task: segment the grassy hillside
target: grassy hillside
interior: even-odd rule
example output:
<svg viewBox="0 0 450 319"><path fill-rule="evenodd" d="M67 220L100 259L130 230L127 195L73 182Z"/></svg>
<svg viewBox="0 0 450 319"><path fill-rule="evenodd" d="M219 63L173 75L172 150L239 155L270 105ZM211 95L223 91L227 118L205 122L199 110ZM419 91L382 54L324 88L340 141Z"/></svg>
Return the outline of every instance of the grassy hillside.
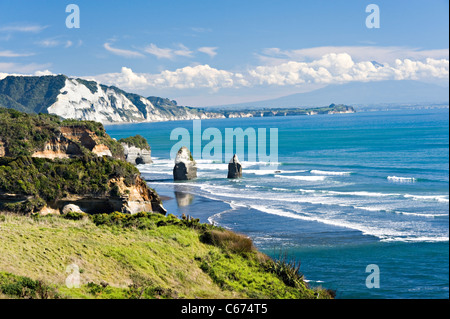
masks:
<svg viewBox="0 0 450 319"><path fill-rule="evenodd" d="M128 215L118 213L87 216L73 214L64 216L31 217L12 215L0 215L0 297L9 298L211 298L327 298L331 296L327 290L309 289L293 263L277 262L258 252L249 238L206 224L199 224L199 220L143 213ZM81 288L67 288L65 281L68 274L65 269L72 263L79 267Z"/></svg>

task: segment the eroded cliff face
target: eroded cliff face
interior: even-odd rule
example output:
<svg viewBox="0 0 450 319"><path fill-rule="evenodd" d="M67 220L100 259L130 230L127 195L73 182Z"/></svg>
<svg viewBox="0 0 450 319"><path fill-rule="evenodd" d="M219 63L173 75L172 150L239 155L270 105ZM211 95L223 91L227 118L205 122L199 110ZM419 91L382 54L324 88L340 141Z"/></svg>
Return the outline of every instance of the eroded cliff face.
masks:
<svg viewBox="0 0 450 319"><path fill-rule="evenodd" d="M60 127L61 132L44 145L44 149L36 151L31 155L34 157L54 159L57 158L68 158L76 156L80 156L83 154L79 144L91 151L98 156L112 156L111 150L105 144L100 144L99 137L93 132L85 128L75 127Z"/></svg>
<svg viewBox="0 0 450 319"><path fill-rule="evenodd" d="M54 159L61 158L69 158L84 155L80 146L81 146L86 148L98 156L113 156L108 146L104 145L96 134L86 128L78 127L61 127L59 132L54 134L48 141L46 141L41 149L33 150L31 157ZM0 139L0 158L5 156L9 157L13 156L8 151L8 146Z"/></svg>
<svg viewBox="0 0 450 319"><path fill-rule="evenodd" d="M151 154L151 150L142 149L126 143L121 143L124 149L125 159L130 163L135 164L133 165L142 164L148 164L152 163Z"/></svg>
<svg viewBox="0 0 450 319"><path fill-rule="evenodd" d="M52 214L63 212L65 206L72 204L78 206L80 210L90 214L105 213L117 211L134 214L142 211L166 214L166 212L157 193L146 184L135 167L126 162L121 144L108 136L100 123L74 121L76 120L62 121L56 117L44 115L31 115L8 110L4 111L0 110L1 130L0 129L0 210L4 209L11 212ZM43 161L35 158L48 159ZM57 159L69 159L63 161Z"/></svg>
<svg viewBox="0 0 450 319"><path fill-rule="evenodd" d="M133 185L126 185L123 178L114 178L109 181L109 186L116 189L116 194L108 196L90 196L88 195L82 196L75 194L68 194L65 198L49 203L38 212L43 215L52 214L63 214L68 206L76 207L81 212L90 214L111 213L116 211L124 213L133 214L141 212L151 212L163 214L167 213L158 194L147 186L145 182L140 176L136 176L135 180Z"/></svg>
<svg viewBox="0 0 450 319"><path fill-rule="evenodd" d="M77 142L91 151L95 154L99 156L112 156L111 150L105 145L100 143L100 139L95 133L91 131L86 128L80 127L61 127L60 130L63 137L74 142Z"/></svg>
<svg viewBox="0 0 450 319"><path fill-rule="evenodd" d="M155 212L164 214L167 212L162 205L162 201L156 192L148 187L146 183L140 176L136 176L133 186L128 186L124 183L123 178L109 181L114 185L117 186L120 193L123 194L123 198L124 204L121 211L124 212L133 214L144 211L147 212Z"/></svg>

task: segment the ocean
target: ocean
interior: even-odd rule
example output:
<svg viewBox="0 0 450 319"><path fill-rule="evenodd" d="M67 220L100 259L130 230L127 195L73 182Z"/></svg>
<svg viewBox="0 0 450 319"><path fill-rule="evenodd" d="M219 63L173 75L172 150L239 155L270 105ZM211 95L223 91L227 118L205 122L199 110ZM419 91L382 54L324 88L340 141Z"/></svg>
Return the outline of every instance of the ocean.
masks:
<svg viewBox="0 0 450 319"><path fill-rule="evenodd" d="M154 163L137 166L149 185L165 198L164 205L169 212L177 216L183 214L242 233L252 238L258 249L274 258L284 255L302 262L300 270L312 286L321 286L335 290L337 298L449 298L449 109L423 109L417 110L365 112L325 115L202 120L202 129L217 128L225 135L225 128L274 128L278 129L278 162L276 168L263 163L240 158L243 168L243 179L227 180L228 157L224 162L197 158L198 179L184 182L174 182L172 174L174 163L169 154L176 140L170 140L171 132L176 128L184 128L193 133L193 121L185 121L112 125L106 126L107 134L117 139L138 134L144 136L151 146Z"/></svg>

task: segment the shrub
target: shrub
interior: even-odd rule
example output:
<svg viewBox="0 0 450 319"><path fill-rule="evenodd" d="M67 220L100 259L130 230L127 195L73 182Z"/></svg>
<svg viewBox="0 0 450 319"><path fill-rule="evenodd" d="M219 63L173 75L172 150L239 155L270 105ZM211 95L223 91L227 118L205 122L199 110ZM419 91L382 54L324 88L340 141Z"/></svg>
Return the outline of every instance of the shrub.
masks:
<svg viewBox="0 0 450 319"><path fill-rule="evenodd" d="M130 146L134 146L138 148L143 149L150 150L150 147L147 141L144 137L140 135L136 135L136 136L129 137L120 139L120 140L117 142L126 144Z"/></svg>
<svg viewBox="0 0 450 319"><path fill-rule="evenodd" d="M226 230L222 230L212 229L203 232L200 237L200 240L204 243L216 246L222 248L227 251L244 255L250 253L255 252L256 250L251 239L244 235L233 232Z"/></svg>
<svg viewBox="0 0 450 319"><path fill-rule="evenodd" d="M71 220L80 220L84 218L84 217L88 215L84 213L73 212L69 212L64 215L63 214L63 218Z"/></svg>
<svg viewBox="0 0 450 319"><path fill-rule="evenodd" d="M34 280L27 277L14 275L7 273L0 273L0 292L4 294L12 297L16 297L30 299L40 299L59 298L59 297L54 288L51 287L42 281L38 280Z"/></svg>
<svg viewBox="0 0 450 319"><path fill-rule="evenodd" d="M274 260L271 259L266 261L263 265L263 267L265 270L273 273L283 281L287 286L300 288L299 287L305 286L304 277L300 272L301 262L292 257L288 257L287 253L283 253L285 254L280 254L278 258Z"/></svg>
<svg viewBox="0 0 450 319"><path fill-rule="evenodd" d="M148 229L152 229L156 227L154 219L154 215L160 215L158 214L149 213L141 212L133 215L117 212L107 214L100 214L92 215L91 218L94 224L98 226L102 225L109 226L117 226L127 228Z"/></svg>

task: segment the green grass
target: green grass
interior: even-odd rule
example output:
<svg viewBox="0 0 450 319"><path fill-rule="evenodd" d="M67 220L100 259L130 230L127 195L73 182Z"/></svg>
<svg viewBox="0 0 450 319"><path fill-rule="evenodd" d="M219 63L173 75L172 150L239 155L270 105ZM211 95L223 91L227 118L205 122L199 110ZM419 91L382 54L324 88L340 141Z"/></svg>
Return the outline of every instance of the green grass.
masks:
<svg viewBox="0 0 450 319"><path fill-rule="evenodd" d="M278 267L275 272L275 262L255 249L245 236L237 234L187 218L179 219L171 215L166 217L160 214L142 213L134 216L116 213L101 217L81 216L39 216L31 217L6 214L0 220L0 296L4 298L197 298L316 298L318 291L308 288L301 275L291 282L286 281L286 274ZM66 267L75 263L79 268L81 284L80 288L66 288L65 281L67 276ZM319 297L331 297L327 290L322 290ZM21 294L21 287L25 287L26 294ZM13 289L3 289L12 283ZM26 284L32 282L30 289Z"/></svg>

